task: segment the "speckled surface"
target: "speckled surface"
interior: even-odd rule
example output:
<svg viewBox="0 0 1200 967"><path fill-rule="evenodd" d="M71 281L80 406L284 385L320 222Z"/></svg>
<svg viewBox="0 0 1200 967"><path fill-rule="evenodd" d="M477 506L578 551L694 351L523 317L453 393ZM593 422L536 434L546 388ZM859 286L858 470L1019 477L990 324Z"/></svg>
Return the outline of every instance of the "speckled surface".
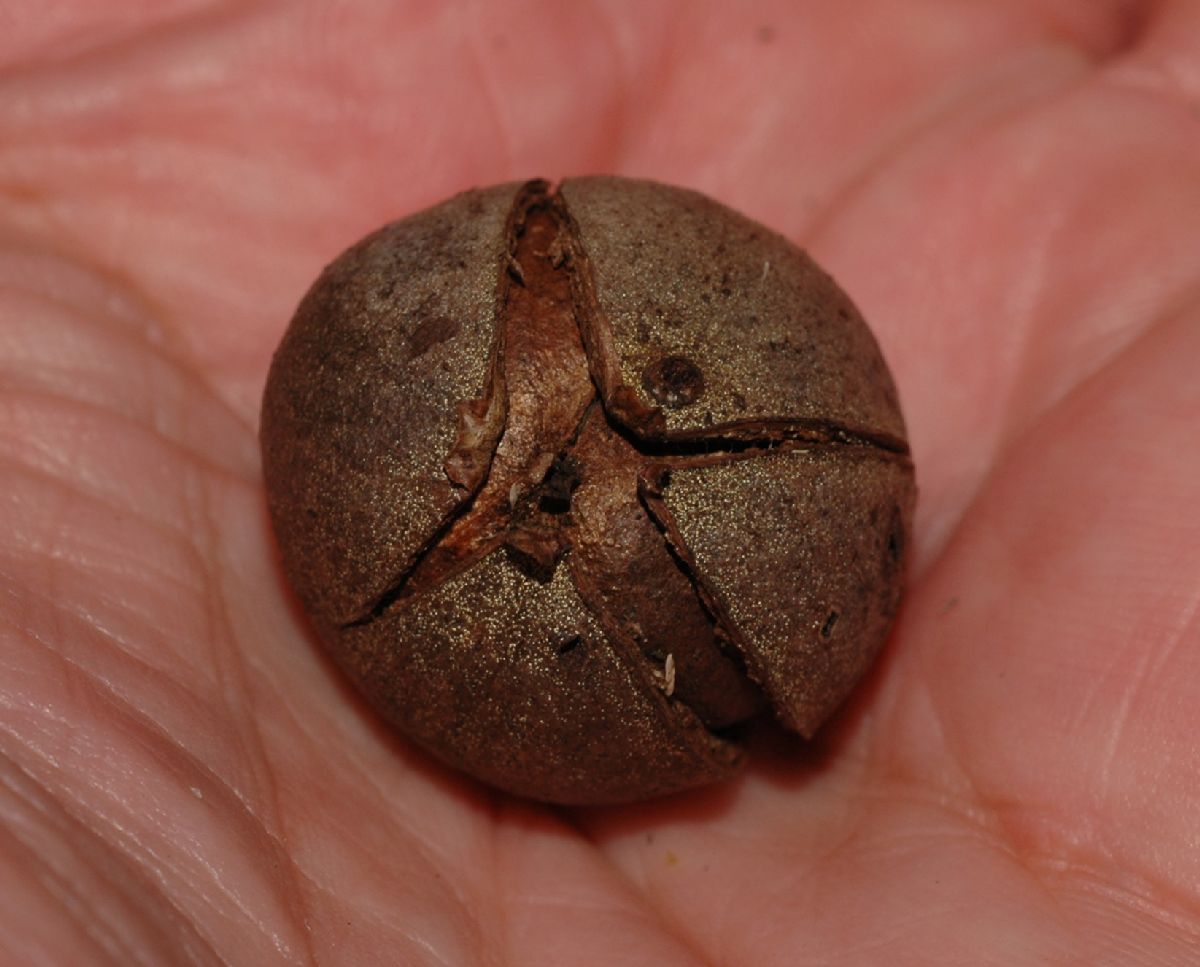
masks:
<svg viewBox="0 0 1200 967"><path fill-rule="evenodd" d="M644 384L644 373L665 356L689 359L703 374L705 391L690 407L663 410L668 433L707 429L722 424L767 418L819 418L902 438L905 434L894 385L875 340L854 305L829 276L798 248L766 228L695 192L649 182L597 177L565 180L561 192L577 224L593 270L597 298L611 328L623 380L647 408L658 404Z"/></svg>
<svg viewBox="0 0 1200 967"><path fill-rule="evenodd" d="M450 482L442 468L455 440L457 404L483 396L494 333L504 225L519 185L504 185L463 195L388 226L364 239L330 265L305 296L273 360L262 415L263 462L274 516L288 577L305 607L335 622L347 620L392 582L464 494Z"/></svg>
<svg viewBox="0 0 1200 967"><path fill-rule="evenodd" d="M376 708L420 745L485 782L525 796L561 803L623 802L673 792L727 776L741 757L728 729L769 705L781 723L808 736L831 715L878 652L899 599L915 487L895 391L874 340L846 297L807 257L777 236L695 193L644 182L591 178L569 181L558 194L544 181L470 192L383 229L335 260L305 298L272 364L263 405L262 439L267 496L287 575L327 648Z"/></svg>
<svg viewBox="0 0 1200 967"><path fill-rule="evenodd" d="M408 608L389 611L377 625L352 629L343 638L348 670L388 717L429 750L480 779L519 794L566 803L629 801L708 782L730 774L741 757L736 747L711 736L683 704L668 699L633 646L607 636L583 604L566 568L558 568L548 585L528 578L508 562L503 551L495 551L473 568L418 599Z"/></svg>
<svg viewBox="0 0 1200 967"><path fill-rule="evenodd" d="M768 693L779 720L792 729L810 736L869 666L882 645L899 601L904 547L915 499L911 469L906 462L866 448L844 448L774 454L672 472L670 485L663 489L664 501L690 556L741 636L749 668Z"/></svg>

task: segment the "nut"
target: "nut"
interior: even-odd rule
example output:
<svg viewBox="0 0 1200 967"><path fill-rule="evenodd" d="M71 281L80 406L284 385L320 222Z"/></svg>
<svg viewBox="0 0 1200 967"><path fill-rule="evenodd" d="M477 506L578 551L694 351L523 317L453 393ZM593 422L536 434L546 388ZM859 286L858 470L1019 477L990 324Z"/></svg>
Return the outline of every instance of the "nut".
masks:
<svg viewBox="0 0 1200 967"><path fill-rule="evenodd" d="M894 386L876 343L847 296L804 253L763 227L696 193L649 182L597 177L472 190L375 232L330 264L305 297L273 360L263 403L261 435L268 501L287 576L324 644L374 706L411 738L447 762L494 786L561 804L620 802L668 793L728 776L742 757L731 728L768 707L783 726L811 737L876 656L898 603L914 493L913 473Z"/></svg>

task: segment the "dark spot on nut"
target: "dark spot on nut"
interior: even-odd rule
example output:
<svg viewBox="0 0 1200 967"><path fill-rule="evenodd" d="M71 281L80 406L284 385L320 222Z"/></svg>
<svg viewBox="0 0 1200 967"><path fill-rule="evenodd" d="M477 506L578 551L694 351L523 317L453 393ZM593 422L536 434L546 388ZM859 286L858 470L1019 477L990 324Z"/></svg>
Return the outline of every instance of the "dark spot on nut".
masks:
<svg viewBox="0 0 1200 967"><path fill-rule="evenodd" d="M564 634L557 637L554 642L554 648L557 654L561 656L568 654L576 649L583 641L582 636L578 634Z"/></svg>
<svg viewBox="0 0 1200 967"><path fill-rule="evenodd" d="M649 364L643 372L643 386L659 405L667 409L679 409L695 403L702 395L705 387L703 374L691 360L683 356L671 355Z"/></svg>
<svg viewBox="0 0 1200 967"><path fill-rule="evenodd" d="M820 631L821 637L828 639L831 635L839 617L838 611L832 611L826 619Z"/></svg>
<svg viewBox="0 0 1200 967"><path fill-rule="evenodd" d="M891 525L887 542L887 554L893 564L898 564L903 554L905 542L905 527L903 517L899 508L895 508L892 514Z"/></svg>
<svg viewBox="0 0 1200 967"><path fill-rule="evenodd" d="M559 455L548 470L540 488L539 509L546 513L558 515L568 513L571 505L571 495L579 484L579 472L577 462L569 455Z"/></svg>
<svg viewBox="0 0 1200 967"><path fill-rule="evenodd" d="M460 332L460 326L454 319L443 315L437 315L424 320L415 327L409 338L409 360L418 359L435 346L453 339Z"/></svg>

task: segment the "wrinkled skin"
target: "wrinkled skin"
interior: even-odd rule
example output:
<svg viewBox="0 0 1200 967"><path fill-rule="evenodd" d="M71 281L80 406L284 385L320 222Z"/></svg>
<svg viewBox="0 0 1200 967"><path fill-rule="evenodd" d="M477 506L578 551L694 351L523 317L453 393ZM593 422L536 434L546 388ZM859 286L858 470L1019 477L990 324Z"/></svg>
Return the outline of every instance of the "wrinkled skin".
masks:
<svg viewBox="0 0 1200 967"><path fill-rule="evenodd" d="M1194 444L1200 419L1200 5L1086 0L762 5L753 19L677 5L582 4L493 5L442 13L438 4L257 5L18 3L0 31L0 888L0 963L675 964L1191 964L1200 956L1200 452ZM565 812L527 806L449 774L383 729L324 661L283 588L265 515L254 433L268 357L304 288L326 259L376 225L475 183L598 170L648 175L700 189L799 240L850 291L874 327L900 385L921 487L910 594L881 664L812 747L762 731L743 778L716 790L637 808Z"/></svg>

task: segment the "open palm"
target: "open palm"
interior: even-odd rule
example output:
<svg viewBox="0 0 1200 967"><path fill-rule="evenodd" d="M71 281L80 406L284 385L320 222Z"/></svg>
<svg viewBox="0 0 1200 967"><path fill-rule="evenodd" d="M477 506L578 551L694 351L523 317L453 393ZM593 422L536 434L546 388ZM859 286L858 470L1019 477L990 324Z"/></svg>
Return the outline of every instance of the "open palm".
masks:
<svg viewBox="0 0 1200 967"><path fill-rule="evenodd" d="M6 964L271 963L501 965L1190 964L1200 950L1200 4L1054 0L809 2L702 9L692 4L219 4L44 1L0 16L0 630L0 961ZM270 354L300 294L322 264L367 230L473 184L592 171L652 177L701 189L805 244L859 302L893 366L908 419L921 492L909 598L883 660L849 707L808 747L763 729L743 777L725 787L636 808L564 811L525 805L450 774L383 728L322 657L282 584L264 509L256 445L257 405Z"/></svg>

